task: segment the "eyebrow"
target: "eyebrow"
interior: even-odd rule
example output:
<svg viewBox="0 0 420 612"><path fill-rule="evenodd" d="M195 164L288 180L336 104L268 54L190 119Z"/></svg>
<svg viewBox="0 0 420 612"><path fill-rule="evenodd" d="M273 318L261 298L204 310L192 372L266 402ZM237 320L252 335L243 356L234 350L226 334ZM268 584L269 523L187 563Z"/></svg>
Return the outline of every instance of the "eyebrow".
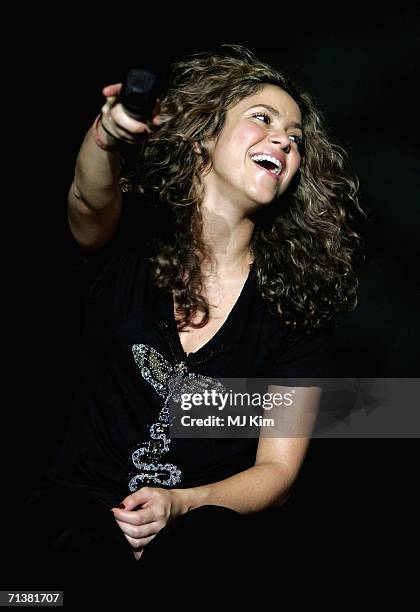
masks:
<svg viewBox="0 0 420 612"><path fill-rule="evenodd" d="M248 108L247 111L253 108L258 107L263 107L270 111L271 113L277 117L279 117L280 113L273 107L269 105L265 104L255 104ZM300 129L303 133L303 128L301 124L297 122L294 122L289 125L293 127Z"/></svg>

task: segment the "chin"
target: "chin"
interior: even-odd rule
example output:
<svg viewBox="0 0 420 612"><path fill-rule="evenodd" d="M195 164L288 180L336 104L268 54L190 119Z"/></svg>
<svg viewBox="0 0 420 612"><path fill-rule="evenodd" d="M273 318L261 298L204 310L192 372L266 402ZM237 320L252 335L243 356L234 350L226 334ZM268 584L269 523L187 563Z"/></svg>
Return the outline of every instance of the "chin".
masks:
<svg viewBox="0 0 420 612"><path fill-rule="evenodd" d="M281 191L278 187L276 190L258 189L253 189L247 192L247 198L252 202L258 207L263 207L268 206L275 201L287 190L287 186L281 185Z"/></svg>
<svg viewBox="0 0 420 612"><path fill-rule="evenodd" d="M269 197L263 198L262 197L256 198L254 193L253 196L249 196L250 201L251 199L253 209L257 210L261 208L265 208L269 206L274 202L277 201L281 194L276 194Z"/></svg>

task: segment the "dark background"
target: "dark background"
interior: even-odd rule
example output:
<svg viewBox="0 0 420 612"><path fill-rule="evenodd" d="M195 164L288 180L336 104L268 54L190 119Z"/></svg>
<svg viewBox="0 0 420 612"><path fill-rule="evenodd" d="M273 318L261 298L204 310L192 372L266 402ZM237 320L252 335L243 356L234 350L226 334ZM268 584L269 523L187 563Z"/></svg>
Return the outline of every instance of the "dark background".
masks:
<svg viewBox="0 0 420 612"><path fill-rule="evenodd" d="M4 467L4 490L13 501L32 484L51 459L69 413L76 375L81 317L81 287L69 256L70 236L62 221L76 156L83 137L103 103L101 89L106 84L121 81L128 69L139 64L165 73L170 63L190 53L215 48L222 43L244 44L254 51L259 57L289 75L310 92L324 114L333 139L348 151L352 168L361 181L361 202L371 219L364 229L367 246L366 260L360 267L359 304L357 310L340 317L337 332L338 375L354 377L419 377L420 332L419 240L420 218L418 173L420 152L415 136L418 111L419 42L418 10L402 5L369 15L353 5L342 5L338 14L260 3L239 9L238 20L228 24L223 13L214 8L198 17L191 12L192 26L178 26L164 8L155 6L150 14L119 14L116 7L102 16L72 20L51 14L52 27L37 27L31 37L18 41L27 51L17 90L25 113L14 134L17 147L11 162L17 172L12 191L19 194L14 233L5 229L5 240L14 235L7 266L13 272L4 278L18 322L15 327L7 318L5 331L14 331L14 349L10 354L15 376L4 407L3 433L8 450ZM398 540L413 510L417 452L417 439L343 439L335 440L313 440L290 503L290 513L318 533L320 546L327 544L335 554L360 551L360 563Z"/></svg>

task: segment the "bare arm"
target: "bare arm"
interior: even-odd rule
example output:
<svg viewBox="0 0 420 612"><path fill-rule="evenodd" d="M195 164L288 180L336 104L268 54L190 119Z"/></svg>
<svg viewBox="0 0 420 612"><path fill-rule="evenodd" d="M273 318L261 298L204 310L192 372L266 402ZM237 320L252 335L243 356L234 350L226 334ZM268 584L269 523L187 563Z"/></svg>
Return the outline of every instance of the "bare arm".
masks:
<svg viewBox="0 0 420 612"><path fill-rule="evenodd" d="M120 175L120 154L118 150L105 151L96 144L91 129L88 129L77 158L74 179L70 189L68 200L68 215L70 227L75 240L86 249L93 250L101 247L113 236L120 216L122 196L119 183ZM135 145L149 131L148 126L133 119L126 114L121 104L115 102L121 87L121 83L104 87L103 93L106 97L106 102L102 108L102 120L105 130L99 121L98 134L101 140L107 144L116 145L120 140Z"/></svg>
<svg viewBox="0 0 420 612"><path fill-rule="evenodd" d="M143 487L123 499L120 506L112 509L115 519L133 549L135 559L139 559L144 548L169 521L195 508L206 505L218 505L230 508L241 514L251 514L272 507L278 507L287 501L304 459L317 414L322 391L320 387L295 387L293 403L289 407L279 406L275 420L276 437L272 437L273 431L261 429L255 465L224 480L207 485L190 488L167 490L163 488ZM270 385L269 390L272 394L290 392L290 388L277 385Z"/></svg>
<svg viewBox="0 0 420 612"><path fill-rule="evenodd" d="M266 508L279 506L286 503L305 457L318 410L322 391L319 387L296 387L293 402L290 407L281 407L273 412L275 423L276 438L267 429L261 428L255 466L226 479L212 484L188 489L173 489L172 494L177 498L181 508L181 513L206 504L222 505L233 509L242 514L254 513ZM269 390L272 394L289 392L291 388L279 386L269 386Z"/></svg>
<svg viewBox="0 0 420 612"><path fill-rule="evenodd" d="M121 193L119 185L120 171L120 155L118 151L105 151L99 148L95 142L90 128L85 137L77 159L74 179L70 189L68 200L68 215L70 227L75 240L83 247L92 248L98 248L107 242L113 235L117 225L121 208ZM109 143L111 139L99 126L99 135L105 142Z"/></svg>

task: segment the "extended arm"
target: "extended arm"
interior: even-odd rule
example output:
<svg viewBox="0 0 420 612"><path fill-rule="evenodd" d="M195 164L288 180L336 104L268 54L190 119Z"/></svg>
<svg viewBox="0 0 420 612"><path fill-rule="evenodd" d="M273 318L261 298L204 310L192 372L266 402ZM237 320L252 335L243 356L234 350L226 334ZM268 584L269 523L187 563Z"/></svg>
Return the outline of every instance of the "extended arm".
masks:
<svg viewBox="0 0 420 612"><path fill-rule="evenodd" d="M92 128L87 131L76 161L75 174L68 198L68 213L70 228L75 239L82 247L91 250L102 246L114 235L120 215L122 196L119 182L121 161L117 145L120 140L134 145L151 130L147 125L137 121L126 114L121 104L115 101L121 87L121 83L104 87L103 93L106 97L106 102L102 108L102 120L97 123L97 136L104 144L115 148L108 150L104 150L96 144ZM156 115L153 120L157 123L158 119Z"/></svg>

